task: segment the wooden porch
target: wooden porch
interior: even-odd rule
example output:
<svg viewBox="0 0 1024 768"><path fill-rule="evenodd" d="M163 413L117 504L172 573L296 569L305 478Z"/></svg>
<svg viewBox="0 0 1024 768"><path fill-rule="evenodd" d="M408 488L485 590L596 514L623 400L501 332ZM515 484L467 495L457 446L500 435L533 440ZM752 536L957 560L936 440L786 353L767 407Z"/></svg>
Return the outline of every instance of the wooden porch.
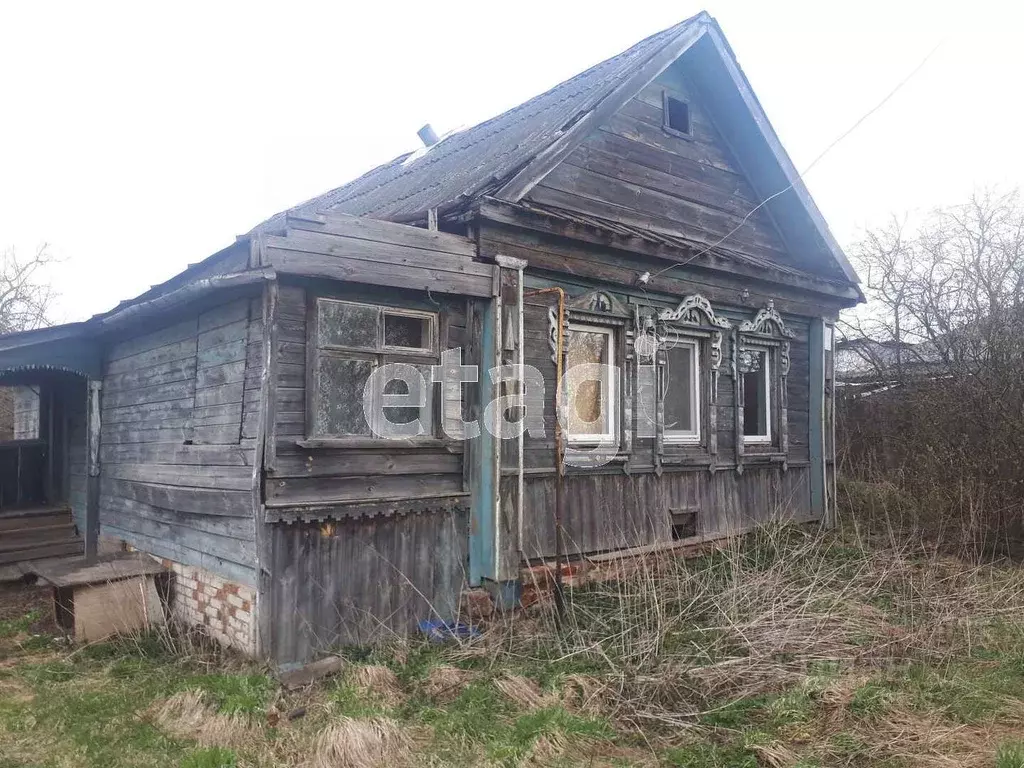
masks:
<svg viewBox="0 0 1024 768"><path fill-rule="evenodd" d="M18 565L26 561L82 555L84 551L84 541L76 529L70 504L59 503L0 510L0 580L5 571L4 566ZM9 569L15 578L32 569Z"/></svg>

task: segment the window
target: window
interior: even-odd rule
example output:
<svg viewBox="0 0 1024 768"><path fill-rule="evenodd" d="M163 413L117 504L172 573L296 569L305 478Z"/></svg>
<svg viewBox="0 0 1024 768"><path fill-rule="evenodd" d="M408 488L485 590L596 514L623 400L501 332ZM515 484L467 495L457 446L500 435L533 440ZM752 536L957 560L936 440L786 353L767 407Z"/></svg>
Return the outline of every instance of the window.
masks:
<svg viewBox="0 0 1024 768"><path fill-rule="evenodd" d="M771 359L768 349L761 350L748 350L743 353L748 357L742 375L743 399L743 431L745 442L771 442L771 370Z"/></svg>
<svg viewBox="0 0 1024 768"><path fill-rule="evenodd" d="M433 313L363 304L318 297L314 309L314 348L310 359L311 398L307 432L319 438L392 436L395 430L387 424L405 425L420 420L419 435L431 436L434 432L433 387L431 383L431 366L437 363L437 316ZM376 369L384 364L400 364L396 369L404 378L387 381L382 392L371 395L371 411L364 413L364 388ZM381 395L407 395L402 405L388 405ZM367 415L379 423L368 423Z"/></svg>
<svg viewBox="0 0 1024 768"><path fill-rule="evenodd" d="M570 323L567 350L567 428L569 442L598 443L611 442L617 440L617 407L613 366L615 359L615 334L613 328ZM600 371L589 366L601 366ZM584 369L577 366L588 366Z"/></svg>
<svg viewBox="0 0 1024 768"><path fill-rule="evenodd" d="M40 414L40 398L39 387L19 385L15 386L0 386L0 440L34 440L39 438Z"/></svg>
<svg viewBox="0 0 1024 768"><path fill-rule="evenodd" d="M664 126L668 132L688 138L692 137L692 130L689 104L685 100L672 96L666 91L663 98Z"/></svg>
<svg viewBox="0 0 1024 768"><path fill-rule="evenodd" d="M696 341L690 342L677 342L665 350L664 391L664 437L667 442L698 442L700 438L700 382L699 347Z"/></svg>

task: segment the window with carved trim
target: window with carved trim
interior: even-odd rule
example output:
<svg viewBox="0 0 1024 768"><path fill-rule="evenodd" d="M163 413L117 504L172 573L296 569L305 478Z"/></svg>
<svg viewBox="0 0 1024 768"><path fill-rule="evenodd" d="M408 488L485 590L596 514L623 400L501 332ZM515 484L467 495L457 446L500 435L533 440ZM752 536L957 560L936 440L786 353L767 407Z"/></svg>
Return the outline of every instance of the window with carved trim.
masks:
<svg viewBox="0 0 1024 768"><path fill-rule="evenodd" d="M737 431L744 445L752 447L754 453L786 453L788 444L787 423L787 380L790 362L790 341L794 335L770 300L753 318L740 324L737 335L735 354L737 377Z"/></svg>
<svg viewBox="0 0 1024 768"><path fill-rule="evenodd" d="M637 332L637 437L642 438L659 438L664 446L699 447L709 455L717 452L715 409L725 333L732 328L728 320L716 314L709 301L698 293L683 298L676 307L660 310L641 317ZM692 449L669 451L674 455L692 454Z"/></svg>
<svg viewBox="0 0 1024 768"><path fill-rule="evenodd" d="M311 308L308 360L310 381L307 432L314 438L389 437L396 431L394 425L411 425L419 419L419 429L410 430L421 436L433 436L435 432L434 401L430 367L438 363L437 313L360 303L320 297L315 300ZM369 391L369 408L364 409L364 397L369 379L379 367L387 364L399 364L395 370L403 376L389 380L380 392Z"/></svg>

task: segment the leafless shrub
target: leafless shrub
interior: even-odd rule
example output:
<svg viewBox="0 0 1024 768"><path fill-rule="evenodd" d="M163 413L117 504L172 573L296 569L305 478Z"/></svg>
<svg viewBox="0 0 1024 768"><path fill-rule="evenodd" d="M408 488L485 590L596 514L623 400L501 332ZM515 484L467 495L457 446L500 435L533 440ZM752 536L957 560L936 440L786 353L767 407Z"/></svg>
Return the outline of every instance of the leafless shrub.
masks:
<svg viewBox="0 0 1024 768"><path fill-rule="evenodd" d="M44 244L29 257L21 256L12 248L0 252L0 333L29 330L49 325L54 293L45 274L55 259Z"/></svg>
<svg viewBox="0 0 1024 768"><path fill-rule="evenodd" d="M939 210L916 228L899 221L869 233L854 251L870 303L847 320L847 337L839 357L839 378L848 377L838 404L841 467L848 478L885 483L901 495L893 522L966 546L974 552L1013 550L1024 542L1024 291L1024 207L1017 192L1005 194L976 193L965 205Z"/></svg>

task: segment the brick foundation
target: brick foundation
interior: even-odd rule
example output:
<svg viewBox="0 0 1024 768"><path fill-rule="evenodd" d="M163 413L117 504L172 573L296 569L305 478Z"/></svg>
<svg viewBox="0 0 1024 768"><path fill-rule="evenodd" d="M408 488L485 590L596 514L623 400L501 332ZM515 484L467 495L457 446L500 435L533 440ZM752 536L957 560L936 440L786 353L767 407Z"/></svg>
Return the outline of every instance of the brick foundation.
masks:
<svg viewBox="0 0 1024 768"><path fill-rule="evenodd" d="M194 566L184 565L165 559L162 563L173 573L169 608L173 618L186 625L198 625L204 627L211 637L224 646L234 648L248 655L256 654L255 589L230 582L209 571Z"/></svg>

